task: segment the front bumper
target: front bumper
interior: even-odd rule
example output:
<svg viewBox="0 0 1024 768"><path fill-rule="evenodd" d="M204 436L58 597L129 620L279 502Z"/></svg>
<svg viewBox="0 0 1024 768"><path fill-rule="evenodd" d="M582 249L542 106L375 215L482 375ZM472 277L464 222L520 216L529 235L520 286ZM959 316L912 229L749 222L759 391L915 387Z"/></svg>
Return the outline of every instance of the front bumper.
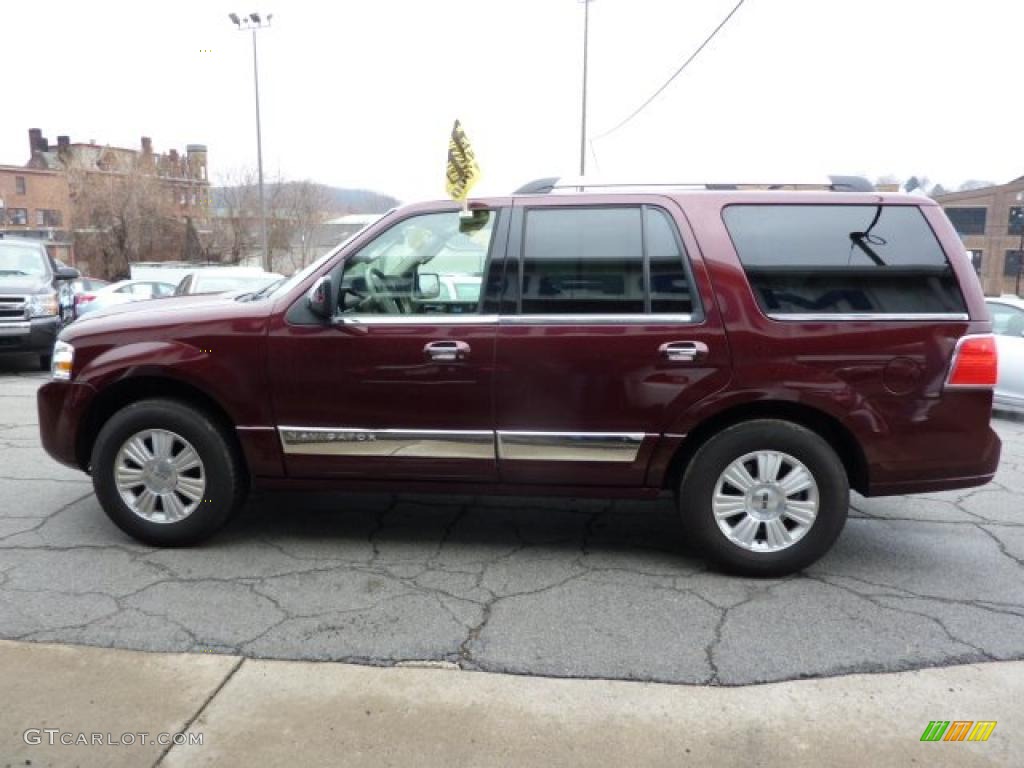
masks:
<svg viewBox="0 0 1024 768"><path fill-rule="evenodd" d="M0 354L5 353L17 354L30 353L38 353L49 354L62 327L61 319L56 316L35 318L15 322L7 321L0 321Z"/></svg>
<svg viewBox="0 0 1024 768"><path fill-rule="evenodd" d="M56 380L45 384L37 391L37 404L40 434L43 447L49 455L59 462L73 468L87 470L88 457L83 457L80 463L76 448L79 434L84 422L88 407L97 392L90 384Z"/></svg>

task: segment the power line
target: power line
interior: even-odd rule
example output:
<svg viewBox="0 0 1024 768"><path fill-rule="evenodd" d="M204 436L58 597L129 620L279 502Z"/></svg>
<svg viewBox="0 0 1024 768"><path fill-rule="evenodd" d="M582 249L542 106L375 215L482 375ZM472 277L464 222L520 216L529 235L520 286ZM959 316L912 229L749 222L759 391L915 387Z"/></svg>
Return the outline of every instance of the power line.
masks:
<svg viewBox="0 0 1024 768"><path fill-rule="evenodd" d="M668 80L645 101L628 116L612 128L593 138L597 140L603 138L618 130L631 121L669 86L703 50L729 21L746 0L740 0L736 5L700 45L683 63Z"/></svg>

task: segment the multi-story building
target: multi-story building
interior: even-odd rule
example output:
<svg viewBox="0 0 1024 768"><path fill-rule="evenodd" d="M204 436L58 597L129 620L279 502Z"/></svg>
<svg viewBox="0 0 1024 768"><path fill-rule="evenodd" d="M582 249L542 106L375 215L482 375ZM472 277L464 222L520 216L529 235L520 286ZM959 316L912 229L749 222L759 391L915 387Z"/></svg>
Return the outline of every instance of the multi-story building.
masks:
<svg viewBox="0 0 1024 768"><path fill-rule="evenodd" d="M939 195L935 198L942 206L960 235L980 277L985 294L1015 293L1024 290L1024 176L1002 185Z"/></svg>
<svg viewBox="0 0 1024 768"><path fill-rule="evenodd" d="M56 257L71 264L76 260L70 244L77 236L89 235L89 227L76 219L86 188L105 179L114 182L136 176L154 184L155 194L159 195L163 214L181 223L183 230L187 221L200 230L207 227L209 216L209 185L206 146L198 144L189 144L184 155L173 149L164 154L154 153L150 137L142 137L139 149L100 145L93 141L72 143L67 135L58 136L56 145L51 145L40 129L29 129L30 158L25 166L0 165L0 232L43 239ZM147 258L181 258L181 253L146 253Z"/></svg>
<svg viewBox="0 0 1024 768"><path fill-rule="evenodd" d="M0 165L0 232L18 236L40 239L46 243L52 257L68 263L72 261L70 236L71 216L68 184L64 174L60 171L7 165Z"/></svg>

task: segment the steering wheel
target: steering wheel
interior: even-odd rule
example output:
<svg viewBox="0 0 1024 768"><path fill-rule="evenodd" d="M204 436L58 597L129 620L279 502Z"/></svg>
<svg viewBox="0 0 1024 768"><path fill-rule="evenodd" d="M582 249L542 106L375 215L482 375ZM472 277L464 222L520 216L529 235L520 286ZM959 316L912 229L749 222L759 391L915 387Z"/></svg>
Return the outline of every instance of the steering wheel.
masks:
<svg viewBox="0 0 1024 768"><path fill-rule="evenodd" d="M373 267L369 267L366 272L366 283L368 291L375 303L389 314L402 314L402 309L398 302L393 298L387 295L387 289L386 278L383 272Z"/></svg>

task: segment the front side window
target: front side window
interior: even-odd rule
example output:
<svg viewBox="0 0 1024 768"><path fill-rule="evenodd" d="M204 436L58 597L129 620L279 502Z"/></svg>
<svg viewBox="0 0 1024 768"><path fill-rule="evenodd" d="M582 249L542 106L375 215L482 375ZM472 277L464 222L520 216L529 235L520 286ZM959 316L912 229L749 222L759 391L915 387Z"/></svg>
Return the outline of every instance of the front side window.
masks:
<svg viewBox="0 0 1024 768"><path fill-rule="evenodd" d="M723 218L760 307L769 315L873 313L889 314L964 313L966 309L955 274L936 236L918 207L903 205L778 205L734 205L724 209Z"/></svg>
<svg viewBox="0 0 1024 768"><path fill-rule="evenodd" d="M590 315L662 313L691 313L694 307L682 246L674 225L663 210L645 206L589 208L539 208L528 210L525 216L520 294L522 314L562 315L567 314Z"/></svg>
<svg viewBox="0 0 1024 768"><path fill-rule="evenodd" d="M456 211L423 214L402 220L376 238L346 261L340 287L339 312L349 315L445 315L478 313L481 301L485 271L494 236L497 211L474 210L471 217L463 217Z"/></svg>

